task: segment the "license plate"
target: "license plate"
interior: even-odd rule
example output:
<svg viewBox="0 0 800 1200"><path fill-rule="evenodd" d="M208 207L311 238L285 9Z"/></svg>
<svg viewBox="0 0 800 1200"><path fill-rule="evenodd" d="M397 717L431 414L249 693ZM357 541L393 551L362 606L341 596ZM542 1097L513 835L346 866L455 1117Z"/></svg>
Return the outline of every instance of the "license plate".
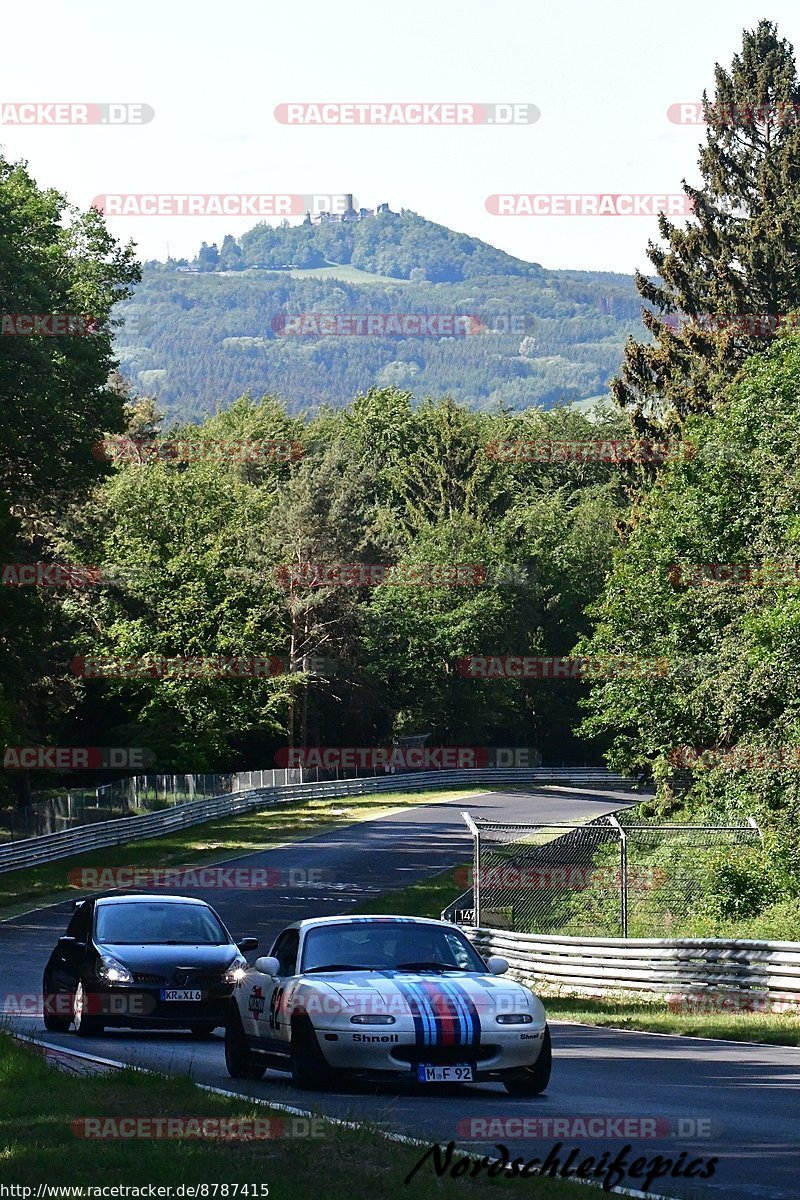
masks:
<svg viewBox="0 0 800 1200"><path fill-rule="evenodd" d="M474 1067L470 1064L460 1064L441 1066L418 1064L417 1069L417 1078L419 1082L469 1082L474 1080Z"/></svg>
<svg viewBox="0 0 800 1200"><path fill-rule="evenodd" d="M197 989L161 989L161 1001L198 1002L202 1000L202 991Z"/></svg>

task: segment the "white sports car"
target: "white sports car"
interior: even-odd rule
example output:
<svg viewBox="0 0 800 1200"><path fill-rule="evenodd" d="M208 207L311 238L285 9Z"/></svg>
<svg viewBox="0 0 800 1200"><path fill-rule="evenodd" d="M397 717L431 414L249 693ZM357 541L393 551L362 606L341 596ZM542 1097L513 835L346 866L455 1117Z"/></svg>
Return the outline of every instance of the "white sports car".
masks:
<svg viewBox="0 0 800 1200"><path fill-rule="evenodd" d="M505 959L493 956L485 962L459 928L442 921L401 917L322 917L291 924L277 937L270 956L258 958L237 983L226 1028L225 1050L228 1073L235 1078L261 1078L268 1067L291 1071L295 1086L323 1090L338 1076L353 1074L373 1079L433 1083L502 1081L511 1095L539 1095L548 1084L551 1067L550 1037L543 1005L530 989L516 982L496 979L509 968Z"/></svg>

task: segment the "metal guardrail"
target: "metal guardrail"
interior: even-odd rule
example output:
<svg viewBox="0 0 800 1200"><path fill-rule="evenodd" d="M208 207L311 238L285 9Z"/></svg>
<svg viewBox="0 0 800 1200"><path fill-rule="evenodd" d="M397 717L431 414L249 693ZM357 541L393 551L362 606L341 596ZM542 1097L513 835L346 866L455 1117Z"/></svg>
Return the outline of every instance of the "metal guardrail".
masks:
<svg viewBox="0 0 800 1200"><path fill-rule="evenodd" d="M130 841L154 837L221 817L250 811L257 808L296 800L354 796L380 792L428 790L432 787L468 786L491 783L551 783L582 786L598 784L608 787L632 787L631 781L598 768L487 768L390 774L380 777L365 777L244 790L177 805L156 813L93 823L0 846L0 873L48 862Z"/></svg>
<svg viewBox="0 0 800 1200"><path fill-rule="evenodd" d="M729 996L738 1001L731 1007L746 1007L762 998L796 1010L800 1000L800 942L711 939L656 939L578 938L549 935L529 935L507 931L467 926L463 928L482 955L497 954L506 957L515 976L533 986L545 983L548 989L564 994L599 996L623 992L678 997L682 1000L700 1000L712 993L716 998Z"/></svg>

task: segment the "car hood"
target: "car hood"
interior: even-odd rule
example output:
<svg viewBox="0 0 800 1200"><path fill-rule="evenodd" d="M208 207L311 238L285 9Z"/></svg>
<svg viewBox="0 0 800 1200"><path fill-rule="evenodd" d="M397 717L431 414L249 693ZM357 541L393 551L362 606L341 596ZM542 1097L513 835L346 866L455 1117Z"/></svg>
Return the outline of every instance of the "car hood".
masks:
<svg viewBox="0 0 800 1200"><path fill-rule="evenodd" d="M457 1006L464 1004L478 1013L519 1012L531 1013L534 1023L544 1019L544 1007L528 988L512 980L501 980L491 974L458 972L419 972L388 971L358 971L311 974L304 977L302 982L307 986L322 985L338 994L348 1008L380 1012L383 1004L389 1013L412 1012L421 1004L451 1001Z"/></svg>
<svg viewBox="0 0 800 1200"><path fill-rule="evenodd" d="M99 952L109 954L132 971L172 975L177 968L184 968L212 973L224 971L239 952L234 945L137 945L104 943L97 946Z"/></svg>

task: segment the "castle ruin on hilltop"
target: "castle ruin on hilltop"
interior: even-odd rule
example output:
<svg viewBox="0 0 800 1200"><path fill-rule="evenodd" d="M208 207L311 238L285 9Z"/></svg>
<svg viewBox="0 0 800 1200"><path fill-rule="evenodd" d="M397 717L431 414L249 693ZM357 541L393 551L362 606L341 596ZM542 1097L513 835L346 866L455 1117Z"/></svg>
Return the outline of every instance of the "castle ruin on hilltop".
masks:
<svg viewBox="0 0 800 1200"><path fill-rule="evenodd" d="M381 203L375 210L362 207L356 209L353 204L353 194L344 194L345 203L343 211L334 213L325 211L312 215L310 211L306 210L303 225L318 225L332 223L354 223L376 215L391 214L391 210L388 203Z"/></svg>

